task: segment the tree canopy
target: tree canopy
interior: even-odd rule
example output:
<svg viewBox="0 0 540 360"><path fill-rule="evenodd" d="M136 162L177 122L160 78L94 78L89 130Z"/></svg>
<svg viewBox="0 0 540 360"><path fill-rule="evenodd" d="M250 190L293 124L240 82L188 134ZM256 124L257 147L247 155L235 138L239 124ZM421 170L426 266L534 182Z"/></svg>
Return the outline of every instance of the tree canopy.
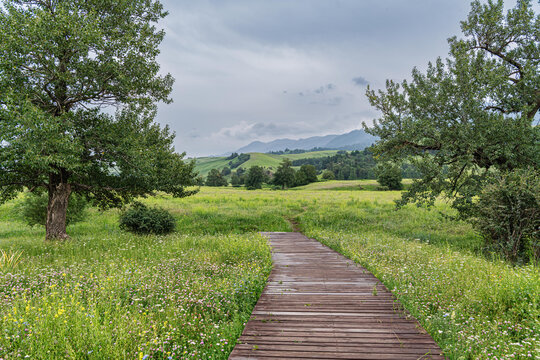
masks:
<svg viewBox="0 0 540 360"><path fill-rule="evenodd" d="M262 185L267 179L267 177L265 173L263 168L259 166L251 166L248 171L245 181L246 188L250 190L258 189L262 189Z"/></svg>
<svg viewBox="0 0 540 360"><path fill-rule="evenodd" d="M183 163L183 156L174 152L173 135L167 127L162 129L154 121L157 102L169 103L173 80L170 75L159 75L160 67L156 60L165 33L155 27L156 23L167 14L158 0L3 0L0 13L0 201L7 201L24 189L46 188L49 195L47 218L47 238L66 238L65 217L69 196L72 191L84 194L104 206L117 206L136 197L160 190L179 197L193 194L184 188L193 183L193 163Z"/></svg>
<svg viewBox="0 0 540 360"><path fill-rule="evenodd" d="M282 187L283 190L286 187L290 187L294 186L295 180L295 171L292 167L292 162L286 157L280 164L276 170L274 174L273 181L274 184Z"/></svg>
<svg viewBox="0 0 540 360"><path fill-rule="evenodd" d="M425 72L414 68L411 80L398 83L388 80L385 90L374 91L368 88L367 93L370 103L383 114L370 128L363 124L368 132L381 138L374 147L375 154L385 160L409 159L423 175L404 196L401 203L412 201L432 203L437 196L443 194L453 199L454 206L465 213L474 196L483 185L489 172L496 170L506 171L531 166L538 168L540 164L540 129L537 116L540 105L540 15L535 13L530 0L519 0L515 7L505 12L503 1L489 1L484 4L475 0L467 19L460 24L464 38L449 38L450 52L446 60L438 59L433 63L429 63Z"/></svg>
<svg viewBox="0 0 540 360"><path fill-rule="evenodd" d="M207 186L217 187L228 186L228 181L218 169L211 169L211 170L207 176L205 184Z"/></svg>

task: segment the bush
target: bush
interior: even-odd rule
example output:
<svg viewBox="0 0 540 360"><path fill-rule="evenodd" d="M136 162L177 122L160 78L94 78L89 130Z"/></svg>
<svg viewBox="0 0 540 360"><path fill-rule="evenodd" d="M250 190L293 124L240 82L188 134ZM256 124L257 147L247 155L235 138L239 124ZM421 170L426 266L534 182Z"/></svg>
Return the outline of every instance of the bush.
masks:
<svg viewBox="0 0 540 360"><path fill-rule="evenodd" d="M403 186L401 182L402 180L402 173L401 169L397 164L387 163L379 163L376 168L377 180L382 187L387 187L391 190L402 190Z"/></svg>
<svg viewBox="0 0 540 360"><path fill-rule="evenodd" d="M15 209L29 226L39 225L46 226L48 199L48 193L44 192L38 193L26 193L20 205ZM86 211L89 204L86 198L73 192L69 198L66 220L67 225L82 221L86 216Z"/></svg>
<svg viewBox="0 0 540 360"><path fill-rule="evenodd" d="M176 221L172 215L164 209L158 208L151 208L139 202L135 202L132 207L131 207L120 216L120 228L124 230L140 234L166 234L172 232L176 226Z"/></svg>
<svg viewBox="0 0 540 360"><path fill-rule="evenodd" d="M525 170L518 170L509 173L493 175L491 183L484 188L477 202L473 207L472 223L485 239L487 249L497 251L509 260L514 261L520 260L525 261L531 258L540 260L540 171L530 168Z"/></svg>

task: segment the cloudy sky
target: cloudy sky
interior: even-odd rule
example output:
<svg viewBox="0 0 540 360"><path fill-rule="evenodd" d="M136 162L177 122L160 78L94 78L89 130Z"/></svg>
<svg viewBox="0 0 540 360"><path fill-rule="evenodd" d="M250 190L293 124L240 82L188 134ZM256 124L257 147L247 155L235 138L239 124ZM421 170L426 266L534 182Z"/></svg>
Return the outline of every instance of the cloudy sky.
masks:
<svg viewBox="0 0 540 360"><path fill-rule="evenodd" d="M170 14L162 23L167 32L160 59L163 71L171 73L176 79L173 94L174 104L160 106L158 121L176 131L176 150L192 156L216 155L232 151L255 140L267 141L279 138L295 138L341 133L360 128L362 121L370 121L377 116L368 103L364 95L367 84L377 89L383 87L386 79L400 80L408 77L414 65L424 69L427 62L448 54L447 37L459 34L459 21L465 19L469 9L470 0L190 0L162 0Z"/></svg>

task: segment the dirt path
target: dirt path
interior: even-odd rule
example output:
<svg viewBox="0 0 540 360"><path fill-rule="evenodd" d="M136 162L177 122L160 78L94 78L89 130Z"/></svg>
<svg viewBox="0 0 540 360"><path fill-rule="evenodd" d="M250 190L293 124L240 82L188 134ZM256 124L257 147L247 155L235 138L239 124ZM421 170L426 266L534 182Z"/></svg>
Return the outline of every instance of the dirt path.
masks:
<svg viewBox="0 0 540 360"><path fill-rule="evenodd" d="M404 312L388 290L369 272L343 256L314 240L309 239L300 233L266 233L273 248L274 267L266 287L253 312L250 320L229 359L402 359L444 359L440 349L415 320Z"/></svg>

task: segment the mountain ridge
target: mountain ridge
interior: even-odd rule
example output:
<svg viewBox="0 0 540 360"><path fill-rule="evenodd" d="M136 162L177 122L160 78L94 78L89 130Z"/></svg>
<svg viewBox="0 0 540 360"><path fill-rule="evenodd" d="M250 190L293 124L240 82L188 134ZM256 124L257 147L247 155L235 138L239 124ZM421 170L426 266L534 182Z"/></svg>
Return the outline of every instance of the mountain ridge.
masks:
<svg viewBox="0 0 540 360"><path fill-rule="evenodd" d="M269 142L255 141L235 151L238 153L249 153L253 152L266 153L274 151L282 151L286 149L294 150L298 149L305 150L310 150L316 148L321 148L339 150L362 150L371 145L378 139L362 130L354 130L340 135L335 134L322 136L316 136L294 140L286 138L273 140Z"/></svg>

